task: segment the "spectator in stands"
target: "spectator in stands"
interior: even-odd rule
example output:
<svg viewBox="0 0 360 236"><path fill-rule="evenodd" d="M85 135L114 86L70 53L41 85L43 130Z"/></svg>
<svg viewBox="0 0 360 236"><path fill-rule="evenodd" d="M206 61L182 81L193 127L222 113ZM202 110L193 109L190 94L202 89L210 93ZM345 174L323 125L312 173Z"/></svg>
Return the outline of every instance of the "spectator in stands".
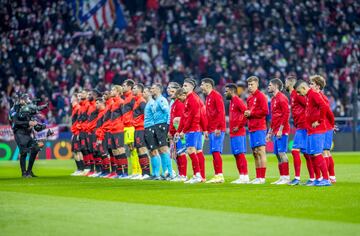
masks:
<svg viewBox="0 0 360 236"><path fill-rule="evenodd" d="M176 1L162 0L124 1L124 10L128 23L127 29L123 31L112 29L95 32L89 31L89 26L80 27L65 0L53 2L41 0L35 1L10 1L0 0L0 59L0 78L7 78L1 82L9 101L17 92L29 92L37 96L45 95L51 104L46 115L49 122L64 122L69 104L53 94L73 93L79 87L104 89L109 87L111 83L121 84L125 79L131 78L146 85L158 82L166 84L170 81L182 83L186 74L198 80L204 76L212 77L220 91L227 82L244 83L248 75L255 75L261 78L261 87L265 88L270 78L283 78L290 73L296 74L298 78L308 79L310 74L323 74L327 81L332 108L337 115L348 116L352 115L351 93L354 89L354 81L359 75L359 65L360 52L358 43L360 38L360 2L353 0L335 0L323 1L309 0L300 2L292 1L241 0L229 1L202 1L190 0Z"/></svg>

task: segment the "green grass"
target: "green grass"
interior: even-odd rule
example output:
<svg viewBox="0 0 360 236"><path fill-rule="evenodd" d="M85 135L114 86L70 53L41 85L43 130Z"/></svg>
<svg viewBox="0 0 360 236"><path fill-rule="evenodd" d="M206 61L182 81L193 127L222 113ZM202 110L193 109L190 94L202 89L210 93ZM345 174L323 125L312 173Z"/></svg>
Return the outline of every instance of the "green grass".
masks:
<svg viewBox="0 0 360 236"><path fill-rule="evenodd" d="M238 177L233 156L224 156L224 172L227 183L219 185L200 184L196 185L187 185L180 183L145 181L97 179L82 177L69 177L74 168L74 161L36 161L34 172L42 177L30 179L19 178L18 162L0 162L0 235L106 235L110 234L119 235L245 235L360 235L360 153L334 153L338 183L332 187L322 188L299 186L273 186L268 183L278 177L276 158L271 154L269 158L266 185L231 185L229 182ZM212 176L212 158L207 157L207 175ZM254 165L252 158L248 156L250 176L254 177ZM302 171L304 181L307 175L304 160Z"/></svg>

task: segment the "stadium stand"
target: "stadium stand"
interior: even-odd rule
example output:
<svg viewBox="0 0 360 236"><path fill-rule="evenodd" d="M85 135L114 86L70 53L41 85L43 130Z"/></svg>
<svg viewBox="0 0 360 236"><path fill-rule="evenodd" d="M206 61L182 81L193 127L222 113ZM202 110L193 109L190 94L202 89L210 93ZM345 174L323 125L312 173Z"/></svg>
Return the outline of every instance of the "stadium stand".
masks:
<svg viewBox="0 0 360 236"><path fill-rule="evenodd" d="M258 75L262 80L262 89L267 84L268 80L275 77L282 78L289 74L296 74L299 78L308 79L309 75L317 73L324 74L329 85L326 93L336 116L352 116L351 92L355 89L353 81L359 74L358 62L360 57L359 43L360 39L360 2L355 0L301 1L290 0L276 1L269 0L235 1L197 1L193 0L171 1L123 1L128 27L121 31L115 28L107 30L91 31L89 26L80 27L66 1L48 1L44 0L30 1L12 1L0 0L0 29L1 33L0 52L0 75L1 79L0 124L8 124L7 117L9 102L16 94L26 92L50 103L49 108L42 112L44 120L48 123L69 123L70 95L81 87L105 89L112 83L118 84L130 77L147 85L157 82L165 84L170 81L182 82L187 74L198 80L204 76L211 76L220 91L228 81L243 85L248 75Z"/></svg>

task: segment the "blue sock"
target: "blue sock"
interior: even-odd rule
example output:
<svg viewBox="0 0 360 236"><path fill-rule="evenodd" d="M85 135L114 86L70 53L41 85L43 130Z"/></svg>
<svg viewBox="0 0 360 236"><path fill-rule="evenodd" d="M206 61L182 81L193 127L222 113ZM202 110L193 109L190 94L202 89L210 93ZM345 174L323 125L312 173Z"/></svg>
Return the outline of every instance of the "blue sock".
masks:
<svg viewBox="0 0 360 236"><path fill-rule="evenodd" d="M156 170L156 156L154 156L150 158L152 171L152 176L155 176Z"/></svg>
<svg viewBox="0 0 360 236"><path fill-rule="evenodd" d="M166 169L171 177L172 175L172 163L171 159L170 154L171 153L168 152L160 154L162 158L162 161L164 158L165 162L165 171Z"/></svg>
<svg viewBox="0 0 360 236"><path fill-rule="evenodd" d="M155 165L156 167L155 172L155 176L159 177L160 175L160 170L161 160L159 155L158 155L154 157L155 159L156 165Z"/></svg>
<svg viewBox="0 0 360 236"><path fill-rule="evenodd" d="M161 165L162 171L162 175L165 176L165 172L167 169L167 159L166 154L165 156L162 152L160 155L161 159Z"/></svg>

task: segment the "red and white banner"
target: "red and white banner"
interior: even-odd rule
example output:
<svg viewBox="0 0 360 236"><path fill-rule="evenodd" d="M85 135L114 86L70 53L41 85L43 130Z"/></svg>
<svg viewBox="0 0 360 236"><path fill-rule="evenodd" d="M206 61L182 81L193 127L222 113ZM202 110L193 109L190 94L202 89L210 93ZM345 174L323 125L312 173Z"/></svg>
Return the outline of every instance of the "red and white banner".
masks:
<svg viewBox="0 0 360 236"><path fill-rule="evenodd" d="M14 139L14 137L13 132L11 128L11 126L3 125L1 126L0 127L0 140L9 141L15 140Z"/></svg>
<svg viewBox="0 0 360 236"><path fill-rule="evenodd" d="M54 140L58 139L59 135L59 126L55 125L48 125L46 129L40 132L36 132L36 138L39 139L45 139L49 128L50 129L54 132L54 135L50 137L49 136L49 140ZM1 126L0 127L0 140L5 141L12 141L14 140L14 136L11 126L3 125Z"/></svg>

